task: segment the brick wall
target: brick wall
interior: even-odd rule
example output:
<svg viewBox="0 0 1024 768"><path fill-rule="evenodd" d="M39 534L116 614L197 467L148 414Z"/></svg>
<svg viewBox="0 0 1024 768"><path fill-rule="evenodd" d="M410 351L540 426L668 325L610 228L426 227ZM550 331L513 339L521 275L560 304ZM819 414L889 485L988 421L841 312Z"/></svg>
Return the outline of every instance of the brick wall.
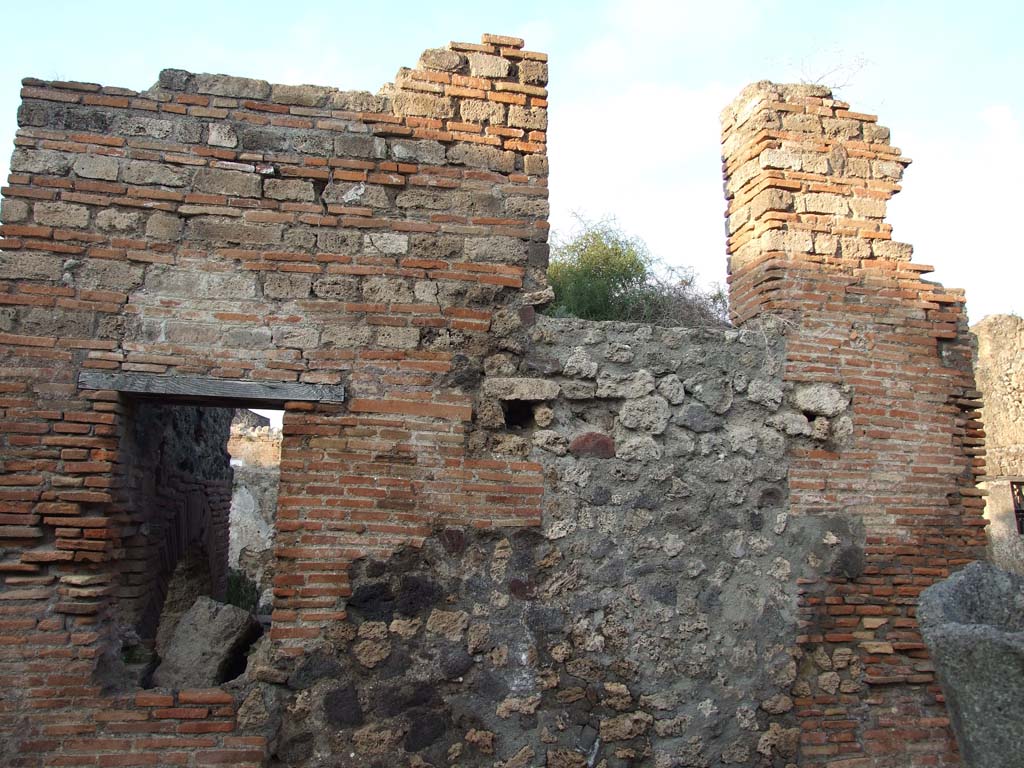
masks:
<svg viewBox="0 0 1024 768"><path fill-rule="evenodd" d="M803 450L794 455L790 473L791 515L843 514L862 530L863 548L850 551L845 566L803 584L802 677L794 689L804 731L801 765L849 767L959 765L937 684L915 622L915 603L920 590L964 563L981 557L985 539L976 479L982 470L982 442L971 363L972 339L967 332L963 293L921 279L931 268L910 262L911 246L892 241L884 210L908 163L873 116L855 113L824 88L759 83L747 88L723 114L723 140L729 209L729 259L732 314L739 323L762 312L780 313L796 325L787 347L786 379L790 382L827 382L853 389L852 432L835 436L831 449Z"/></svg>
<svg viewBox="0 0 1024 768"><path fill-rule="evenodd" d="M327 646L371 650L391 627L345 621L351 562L372 565L439 529L539 527L542 510L586 509L577 490L558 498L559 476L543 472L536 450L558 455L559 435L525 437L505 428L502 401L543 402L590 387L551 360L528 358L530 342L544 346L532 309L544 302L547 255L546 62L515 39L485 36L482 43L431 50L377 95L170 70L145 94L79 83L25 81L18 139L3 200L0 264L0 579L0 761L12 765L109 765L137 761L155 765L260 764L270 748L266 735L240 733L234 696L226 691L102 691L116 643L116 617L149 592L131 575L152 553L139 538L139 492L153 463L139 462L130 438L140 426L138 403L113 391L79 389L80 370L346 386L345 403L285 403L271 649L246 703L287 682L296 702L312 696L276 665L305 656L296 669L316 668ZM794 566L773 571L798 590L799 633L777 673L791 691L740 711L729 681L697 714L736 713L721 733L751 730L728 747L731 757L756 751L776 762L790 753L792 711L802 730L800 765L839 768L958 764L929 660L915 626L915 598L923 587L981 553L984 537L976 479L983 449L961 295L920 279L929 269L909 262L910 247L892 241L883 213L906 164L873 117L854 113L823 89L762 83L748 88L724 115L732 309L739 324L768 312L787 321L784 383L696 375L670 388L683 399L675 426L701 434L717 423L708 409L733 392L784 416L757 415L758 424L792 437L787 488L768 496L781 531L815 532L794 545ZM543 418L596 419L624 440L621 461L651 462L648 477L668 483L673 471L654 437L628 435L668 408L656 399L627 407L561 405ZM615 718L616 759L645 764L655 714L636 711ZM687 438L672 434L701 460L728 449L722 437ZM545 628L587 648L591 634L552 625ZM579 746L566 744L549 761L580 765ZM663 712L657 691L636 691L642 707ZM659 737L675 738L697 721L682 717ZM707 613L719 603L710 589L690 607ZM666 378L672 354L644 353ZM725 757L722 743L679 748ZM633 695L623 683L614 706L633 707ZM516 599L532 599L533 586L516 578ZM757 333L751 325L722 337L730 343ZM629 357L619 344L606 352L614 364ZM543 658L524 644L523 665ZM743 429L728 436L743 451Z"/></svg>
<svg viewBox="0 0 1024 768"><path fill-rule="evenodd" d="M146 93L75 82L25 81L11 175L3 191L0 275L0 397L3 485L0 491L0 721L7 765L33 765L60 751L64 765L114 764L127 745L161 764L205 764L226 761L224 749L248 748L234 763L256 762L263 744L236 744L229 703L195 707L186 692L156 703L102 697L91 679L97 658L111 644L112 588L131 590L131 579L109 581L134 559L125 437L132 428L131 404L112 391L79 390L76 377L81 369L348 386L346 404L287 403L283 431L273 637L284 653L296 654L343 614L349 561L359 555L419 540L435 525L514 526L539 523L540 477L536 465L467 449L473 405L471 383L496 310L522 305L521 291L542 288L547 258L546 59L513 38L485 36L483 42L430 50L378 95L170 70Z"/></svg>

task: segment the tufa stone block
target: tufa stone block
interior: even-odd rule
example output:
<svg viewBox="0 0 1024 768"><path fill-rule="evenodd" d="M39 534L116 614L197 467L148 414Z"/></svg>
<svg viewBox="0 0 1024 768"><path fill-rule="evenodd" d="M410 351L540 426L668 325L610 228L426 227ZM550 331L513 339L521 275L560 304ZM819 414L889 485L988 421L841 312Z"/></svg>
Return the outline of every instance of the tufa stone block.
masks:
<svg viewBox="0 0 1024 768"><path fill-rule="evenodd" d="M260 197L261 177L254 173L246 173L238 171L207 168L201 168L195 173L194 188L201 192L223 195L230 197Z"/></svg>
<svg viewBox="0 0 1024 768"><path fill-rule="evenodd" d="M501 57L482 53L470 53L467 57L471 75L476 77L491 78L503 78L508 77L511 71L511 62Z"/></svg>
<svg viewBox="0 0 1024 768"><path fill-rule="evenodd" d="M457 52L440 48L424 50L419 59L418 68L449 72L458 72L465 66L466 60L465 56Z"/></svg>
<svg viewBox="0 0 1024 768"><path fill-rule="evenodd" d="M75 159L72 169L76 175L83 178L113 181L118 178L119 164L116 158L96 155L80 155Z"/></svg>
<svg viewBox="0 0 1024 768"><path fill-rule="evenodd" d="M267 99L271 92L271 85L265 81L247 78L213 74L198 74L193 77L197 93L216 96L262 100Z"/></svg>

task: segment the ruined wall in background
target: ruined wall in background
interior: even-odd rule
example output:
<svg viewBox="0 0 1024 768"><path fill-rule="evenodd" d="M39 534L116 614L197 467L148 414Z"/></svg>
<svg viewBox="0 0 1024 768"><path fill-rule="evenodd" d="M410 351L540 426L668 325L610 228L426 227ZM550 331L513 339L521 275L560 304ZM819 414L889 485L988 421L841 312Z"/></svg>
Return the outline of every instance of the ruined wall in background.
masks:
<svg viewBox="0 0 1024 768"><path fill-rule="evenodd" d="M730 299L733 316L741 322L769 311L786 317L796 326L788 336L784 380L794 384L824 383L851 388L851 426L831 448L796 450L790 458L790 518L845 517L855 537L845 542L844 568L800 583L802 665L793 692L802 727L801 766L959 765L940 692L916 623L916 599L921 590L959 566L985 556L983 501L975 483L983 471L984 441L972 368L973 340L967 329L963 293L921 279L932 268L910 262L911 246L894 242L883 215L907 163L874 116L853 112L826 89L815 86L785 86L764 82L749 86L722 115L728 210Z"/></svg>
<svg viewBox="0 0 1024 768"><path fill-rule="evenodd" d="M995 315L983 319L971 329L979 341L975 366L978 385L983 397L982 418L985 428L986 478L980 485L988 494L985 500L985 515L989 522L987 530L992 562L1004 569L1024 575L1024 539L1018 531L1011 483L1024 482L1024 371L1020 365L1024 348L1024 319L1015 316Z"/></svg>
<svg viewBox="0 0 1024 768"><path fill-rule="evenodd" d="M242 408L237 412L231 426L231 435L228 445L234 471L234 481L231 506L228 563L232 569L237 569L256 585L259 594L258 603L260 607L269 607L272 602L272 583L274 572L273 539L277 512L280 475L281 430L271 427L268 420Z"/></svg>

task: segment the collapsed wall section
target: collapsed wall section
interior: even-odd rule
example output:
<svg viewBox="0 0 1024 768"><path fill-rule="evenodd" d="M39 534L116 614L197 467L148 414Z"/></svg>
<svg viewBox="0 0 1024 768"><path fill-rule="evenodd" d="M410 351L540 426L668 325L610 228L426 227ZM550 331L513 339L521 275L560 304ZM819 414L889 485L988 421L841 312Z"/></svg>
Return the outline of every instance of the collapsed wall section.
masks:
<svg viewBox="0 0 1024 768"><path fill-rule="evenodd" d="M746 88L722 116L728 214L730 302L734 318L741 323L764 313L777 313L796 325L787 345L785 379L792 383L825 383L851 388L853 421L830 449L798 450L789 469L792 516L843 515L860 534L852 543L844 569L801 583L802 646L806 660L794 692L802 723L801 766L959 765L931 665L914 616L919 591L963 564L982 557L985 540L976 480L983 470L983 441L972 369L972 338L967 332L963 293L921 279L931 268L910 262L911 246L892 241L884 210L908 163L873 116L853 112L825 88L759 83ZM862 674L850 674L851 660Z"/></svg>
<svg viewBox="0 0 1024 768"><path fill-rule="evenodd" d="M784 328L772 321L738 330L669 328L536 317L501 338L523 344L528 352L517 367L500 353L490 359L477 412L516 415L515 424L488 429L499 451L542 466L545 480L543 529L483 530L449 527L387 558L363 558L353 565L348 622L331 627L293 673L258 662L241 711L254 713L245 726L261 734L282 723L271 751L287 765L315 767L319 755L349 754L356 765L457 764L469 766L738 765L784 766L794 760L800 735L790 691L802 659L796 647L798 582L841 564L848 532L843 516L793 518L788 515L787 458L796 447L828 446L832 427L848 419L845 406L809 421L799 405L809 393L798 386L783 390ZM818 396L846 403L842 389L813 385Z"/></svg>

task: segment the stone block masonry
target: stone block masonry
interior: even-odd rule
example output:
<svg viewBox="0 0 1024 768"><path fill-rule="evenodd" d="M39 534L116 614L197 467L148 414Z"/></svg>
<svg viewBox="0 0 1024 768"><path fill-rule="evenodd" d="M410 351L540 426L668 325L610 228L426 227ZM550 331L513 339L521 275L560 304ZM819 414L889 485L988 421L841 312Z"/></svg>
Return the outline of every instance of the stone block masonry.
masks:
<svg viewBox="0 0 1024 768"><path fill-rule="evenodd" d="M134 400L113 391L78 389L79 370L346 386L347 403L288 402L284 419L272 637L282 656L296 655L344 617L351 559L422 539L437 523L487 527L539 524L542 480L532 462L467 451L473 361L487 349L493 314L543 287L547 259L546 56L524 50L522 40L488 35L482 42L431 50L378 95L167 70L146 93L77 82L25 81L11 175L3 191L0 267L0 406L3 410L0 552L0 655L2 760L7 765L116 762L115 753L142 752L158 764L262 763L266 738L234 736L231 699L219 693L142 694L123 700L104 697L94 677L98 658L110 650L121 567L135 530L117 515L132 505L126 437L133 429Z"/></svg>
<svg viewBox="0 0 1024 768"><path fill-rule="evenodd" d="M916 594L984 550L979 491L983 447L961 294L925 281L883 219L906 162L873 117L852 112L823 89L762 83L749 87L723 115L733 330L672 329L545 319L547 250L546 59L516 39L486 34L481 42L430 50L376 95L166 69L146 93L82 83L26 80L0 233L0 761L7 765L158 765L417 766L747 766L861 768L959 765L944 709L915 620ZM144 396L79 385L81 371L229 382L228 392L266 381L345 388L345 400L286 401L274 538L273 623L241 678L217 690L114 689L120 621L141 623L127 590L143 526L148 473L133 451ZM214 506L223 517L224 489L207 489L195 508ZM203 468L191 467L179 487L200 488Z"/></svg>

